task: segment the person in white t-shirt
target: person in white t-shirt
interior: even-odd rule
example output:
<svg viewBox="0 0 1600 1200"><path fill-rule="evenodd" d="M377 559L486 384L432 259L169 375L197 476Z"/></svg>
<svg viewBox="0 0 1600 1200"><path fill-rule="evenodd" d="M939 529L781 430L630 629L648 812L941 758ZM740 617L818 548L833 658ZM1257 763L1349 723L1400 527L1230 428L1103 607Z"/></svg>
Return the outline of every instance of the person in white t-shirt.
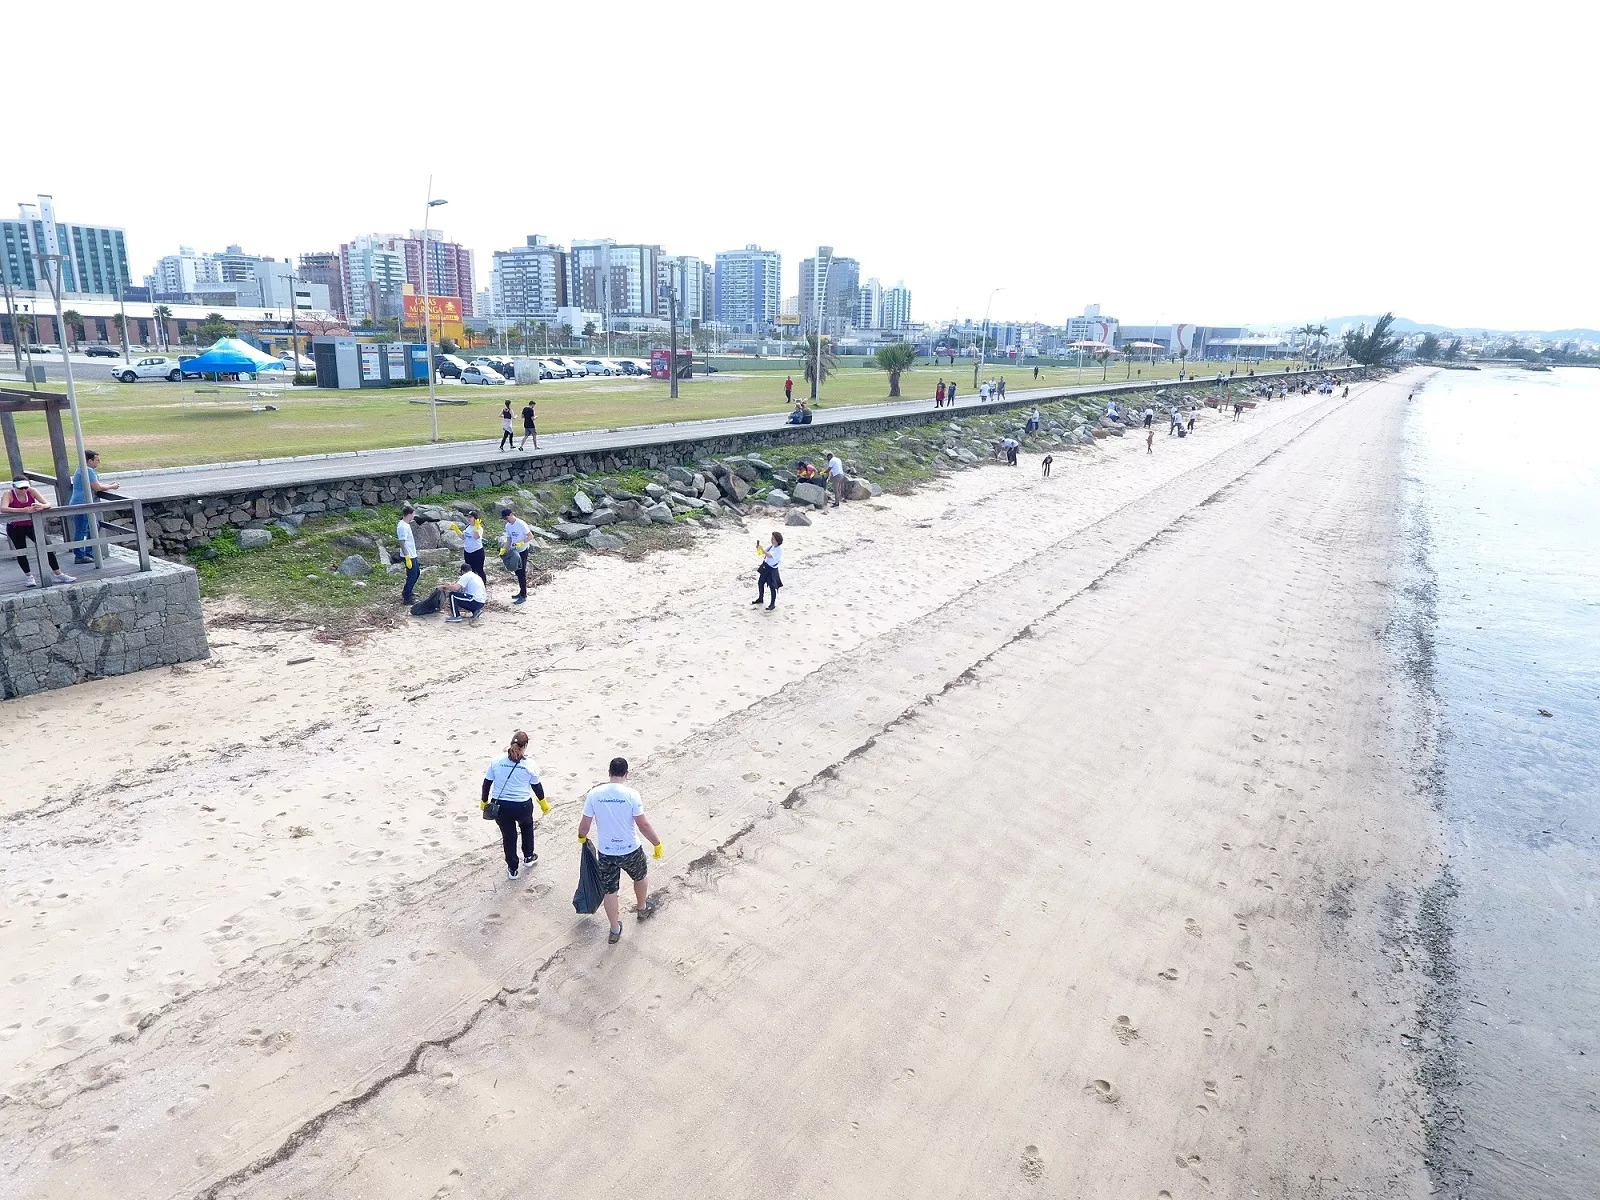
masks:
<svg viewBox="0 0 1600 1200"><path fill-rule="evenodd" d="M639 839L640 832L654 845L654 858L662 859L664 846L647 818L638 792L624 784L630 771L626 758L616 757L609 764L609 783L592 789L586 796L578 831L579 843L587 841L592 828L595 832L604 908L609 921L609 944L617 944L622 934L618 893L621 873L625 870L633 882L638 917L643 920L656 912L657 902L648 896L648 864Z"/></svg>
<svg viewBox="0 0 1600 1200"><path fill-rule="evenodd" d="M402 507L400 519L396 527L396 536L406 572L401 600L405 605L413 604L415 586L420 575L421 569L414 532L415 510L414 506L407 504Z"/></svg>
<svg viewBox="0 0 1600 1200"><path fill-rule="evenodd" d="M537 861L532 808L536 800L543 814L549 811L537 764L526 754L530 735L518 729L512 738L506 754L489 765L482 783L481 805L487 806L492 799L497 805L496 818L501 834L508 879L517 880L521 868L531 868ZM523 855L519 864L517 853L517 839L520 831Z"/></svg>
<svg viewBox="0 0 1600 1200"><path fill-rule="evenodd" d="M830 452L826 465L830 478L830 486L833 498L831 506L838 507L844 497L845 475L845 470L841 460L836 453Z"/></svg>
<svg viewBox="0 0 1600 1200"><path fill-rule="evenodd" d="M516 552L514 573L519 583L519 592L511 601L515 604L523 604L527 598L526 558L533 535L530 526L514 513L514 509L509 505L501 509L501 517L504 523L502 538L502 559L507 560L512 551Z"/></svg>
<svg viewBox="0 0 1600 1200"><path fill-rule="evenodd" d="M767 588L771 589L771 601L766 605L769 611L775 608L778 591L782 586L779 570L783 555L783 534L778 531L772 531L770 545L763 547L758 540L757 548L762 560L758 569L758 597L751 603L757 606L762 605Z"/></svg>
<svg viewBox="0 0 1600 1200"><path fill-rule="evenodd" d="M456 582L441 585L448 595L451 614L446 623L460 623L463 619L462 612L470 613L474 622L487 602L487 593L483 581L471 567L464 563L461 568L461 574Z"/></svg>

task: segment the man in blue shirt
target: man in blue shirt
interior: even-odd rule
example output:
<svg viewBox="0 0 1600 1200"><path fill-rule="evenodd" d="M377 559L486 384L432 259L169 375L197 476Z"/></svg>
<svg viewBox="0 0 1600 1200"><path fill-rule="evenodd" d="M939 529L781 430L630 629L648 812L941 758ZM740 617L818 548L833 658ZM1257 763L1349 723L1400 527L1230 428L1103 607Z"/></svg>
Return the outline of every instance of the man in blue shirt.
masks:
<svg viewBox="0 0 1600 1200"><path fill-rule="evenodd" d="M97 471L100 459L97 452L89 449L85 455L87 462L87 481L85 477L85 468L81 467L74 473L70 505L87 504L100 494L113 491L117 485L113 481L99 482ZM73 541L80 541L90 537L90 523L87 514L79 514L74 517ZM74 551L74 562L80 564L93 562L93 553L90 548L80 547Z"/></svg>

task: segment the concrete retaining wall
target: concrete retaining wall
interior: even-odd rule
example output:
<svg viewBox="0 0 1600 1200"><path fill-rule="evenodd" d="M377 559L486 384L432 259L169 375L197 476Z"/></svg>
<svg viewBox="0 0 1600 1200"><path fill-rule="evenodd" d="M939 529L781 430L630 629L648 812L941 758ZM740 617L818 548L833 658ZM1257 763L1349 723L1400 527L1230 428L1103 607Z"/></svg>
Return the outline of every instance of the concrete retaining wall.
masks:
<svg viewBox="0 0 1600 1200"><path fill-rule="evenodd" d="M23 696L95 678L207 658L210 651L204 629L196 573L188 566L156 560L151 571L22 592L0 597L0 698Z"/></svg>
<svg viewBox="0 0 1600 1200"><path fill-rule="evenodd" d="M955 410L933 410L801 426L785 426L734 435L694 438L686 428L683 440L660 441L658 429L636 446L562 454L506 455L486 448L481 462L400 473L362 474L363 459L352 457L350 478L175 499L145 501L147 528L157 553L180 556L231 526L240 527L293 513L310 514L334 513L428 497L529 484L562 476L648 469L791 444L818 443L908 426L941 422L986 412L1027 408L1061 399L1079 399L1099 405L1112 395L1178 389L1204 394L1210 382L1165 380L1110 384L1075 394L1064 392L1046 399L1037 390L1017 399L980 405L968 403Z"/></svg>

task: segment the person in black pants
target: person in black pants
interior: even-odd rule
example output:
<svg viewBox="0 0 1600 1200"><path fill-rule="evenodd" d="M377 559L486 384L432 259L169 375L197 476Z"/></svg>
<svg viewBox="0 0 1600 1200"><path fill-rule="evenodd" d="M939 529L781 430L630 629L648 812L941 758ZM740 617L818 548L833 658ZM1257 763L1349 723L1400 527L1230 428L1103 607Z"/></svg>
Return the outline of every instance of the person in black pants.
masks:
<svg viewBox="0 0 1600 1200"><path fill-rule="evenodd" d="M498 450L503 451L508 448L517 449L516 440L514 435L513 416L510 401L505 401L501 415L502 435Z"/></svg>
<svg viewBox="0 0 1600 1200"><path fill-rule="evenodd" d="M490 764L482 784L481 804L486 807L492 799L498 806L496 818L501 834L508 879L514 880L519 877L521 867L532 867L537 860L532 812L536 799L542 814L550 811L535 762L527 757L528 733L519 730L514 734L505 756ZM517 852L517 838L520 831L522 842L522 857L519 863Z"/></svg>

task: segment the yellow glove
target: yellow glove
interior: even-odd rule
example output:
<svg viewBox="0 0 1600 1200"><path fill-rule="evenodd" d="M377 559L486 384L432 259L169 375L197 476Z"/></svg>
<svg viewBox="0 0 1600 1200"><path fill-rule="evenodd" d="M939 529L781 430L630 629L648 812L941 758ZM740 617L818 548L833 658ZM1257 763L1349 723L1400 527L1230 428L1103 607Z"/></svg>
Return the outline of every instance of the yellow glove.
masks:
<svg viewBox="0 0 1600 1200"><path fill-rule="evenodd" d="M586 843L588 839L585 835L578 835L578 840L581 844Z"/></svg>
<svg viewBox="0 0 1600 1200"><path fill-rule="evenodd" d="M547 814L550 810L550 806L548 802L545 798L539 797L537 800L542 814Z"/></svg>
<svg viewBox="0 0 1600 1200"><path fill-rule="evenodd" d="M412 567L413 563L412 559L408 556L404 558L404 565L408 570Z"/></svg>
<svg viewBox="0 0 1600 1200"><path fill-rule="evenodd" d="M655 845L654 850L653 857L658 860L663 857L664 849L664 844L659 842Z"/></svg>

